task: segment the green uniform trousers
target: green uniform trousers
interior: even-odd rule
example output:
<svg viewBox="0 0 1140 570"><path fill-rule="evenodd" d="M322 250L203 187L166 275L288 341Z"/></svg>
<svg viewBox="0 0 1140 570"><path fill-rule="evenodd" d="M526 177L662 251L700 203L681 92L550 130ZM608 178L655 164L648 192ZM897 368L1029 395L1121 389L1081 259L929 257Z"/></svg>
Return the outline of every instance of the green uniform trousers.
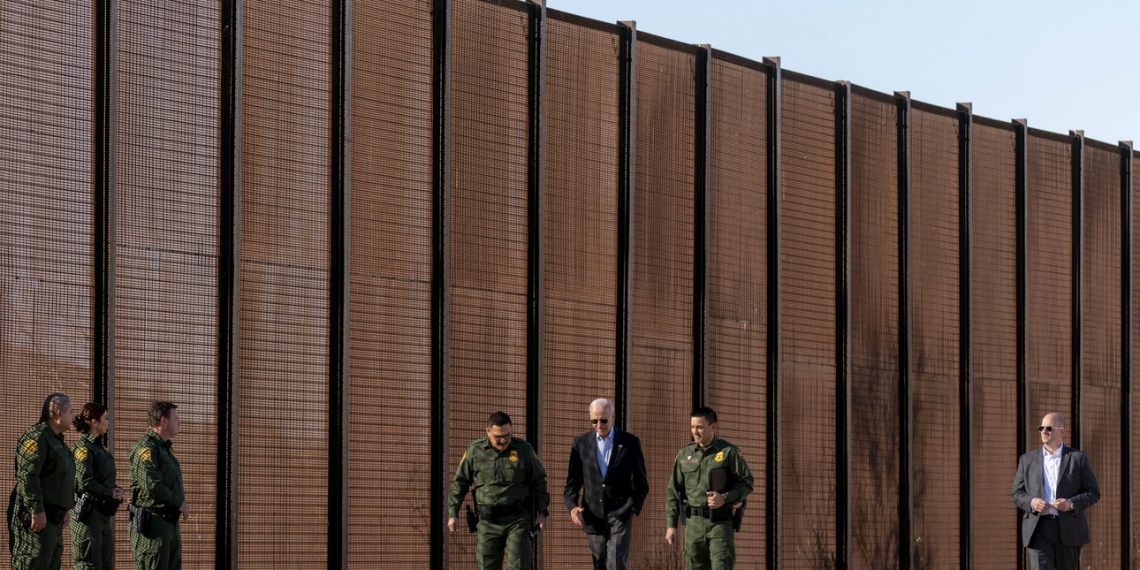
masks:
<svg viewBox="0 0 1140 570"><path fill-rule="evenodd" d="M735 557L734 532L731 520L713 523L709 519L695 516L686 518L684 531L685 535L685 558L688 570L730 570L734 567Z"/></svg>
<svg viewBox="0 0 1140 570"><path fill-rule="evenodd" d="M57 570L61 568L63 550L62 529L60 525L47 522L45 528L36 534L22 524L10 522L9 536L11 541L10 546L12 553L12 570Z"/></svg>
<svg viewBox="0 0 1140 570"><path fill-rule="evenodd" d="M94 510L84 523L72 520L70 526L72 540L73 566L74 570L111 570L114 565L114 545L112 531L113 524L111 518Z"/></svg>
<svg viewBox="0 0 1140 570"><path fill-rule="evenodd" d="M157 516L152 516L149 521L149 528L143 533L136 532L132 525L129 531L129 536L137 570L181 570L182 566L181 555L181 540L179 524L164 520Z"/></svg>
<svg viewBox="0 0 1140 570"><path fill-rule="evenodd" d="M486 520L480 520L477 526L477 565L482 570L502 570L505 550L509 570L531 570L533 563L533 548L529 532L531 524L529 514L523 513L498 519L493 522Z"/></svg>

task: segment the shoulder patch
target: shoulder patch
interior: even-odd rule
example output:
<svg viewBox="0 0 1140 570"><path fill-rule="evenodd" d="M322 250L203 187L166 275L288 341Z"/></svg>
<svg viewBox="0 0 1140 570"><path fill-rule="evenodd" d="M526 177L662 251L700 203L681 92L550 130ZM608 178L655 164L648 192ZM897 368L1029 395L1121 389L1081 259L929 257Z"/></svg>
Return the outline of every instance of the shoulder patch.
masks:
<svg viewBox="0 0 1140 570"><path fill-rule="evenodd" d="M148 447L144 447L139 450L138 455L139 460L145 462L151 461L152 457L152 450Z"/></svg>
<svg viewBox="0 0 1140 570"><path fill-rule="evenodd" d="M77 447L74 452L74 457L77 462L83 462L87 459L88 455L88 449L85 447Z"/></svg>
<svg viewBox="0 0 1140 570"><path fill-rule="evenodd" d="M21 451L23 455L27 456L31 456L36 454L38 450L38 442L34 439L30 438L24 440L21 445Z"/></svg>

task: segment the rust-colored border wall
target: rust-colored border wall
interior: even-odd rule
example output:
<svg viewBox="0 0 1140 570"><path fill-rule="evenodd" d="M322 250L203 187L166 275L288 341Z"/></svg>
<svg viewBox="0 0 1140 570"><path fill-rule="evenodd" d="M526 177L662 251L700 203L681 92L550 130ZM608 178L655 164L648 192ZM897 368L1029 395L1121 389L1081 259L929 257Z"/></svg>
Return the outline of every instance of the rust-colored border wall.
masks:
<svg viewBox="0 0 1140 570"><path fill-rule="evenodd" d="M663 545L665 490L676 454L687 438L687 419L692 407L692 323L694 223L694 55L646 43L638 44L637 91L636 192L633 211L632 342L628 427L641 438L651 489L643 512L633 532L633 557L654 564L674 564L680 561L680 548ZM722 418L729 427L733 418Z"/></svg>
<svg viewBox="0 0 1140 570"><path fill-rule="evenodd" d="M1086 144L1084 161L1082 222L1081 313L1081 447L1089 455L1100 483L1101 505L1119 504L1121 499L1121 408L1119 404L1122 396L1121 373L1121 276L1120 153ZM1082 565L1098 568L1121 567L1120 518L1117 509L1094 509L1089 510L1090 527L1096 531L1096 538L1082 553Z"/></svg>
<svg viewBox="0 0 1140 570"><path fill-rule="evenodd" d="M512 414L517 436L534 438L547 469L552 515L538 555L542 569L586 566L587 540L569 520L561 497L570 438L587 430L586 405L597 396L617 399L619 423L642 437L652 492L634 526L633 567L682 564L682 548L663 545L665 488L675 454L687 441L690 406L704 400L721 414L720 435L740 447L757 480L737 543L738 567L853 568L942 565L1017 567L1018 519L1008 492L1017 454L1037 446L1036 421L1048 410L1065 412L1093 461L1105 497L1090 513L1095 528L1085 563L1104 568L1136 563L1133 516L1120 501L1137 495L1140 429L1121 400L1131 396L1128 307L1125 238L1119 149L1072 133L1063 136L976 116L965 134L955 112L719 52L548 9L545 36L533 27L544 8L511 0L280 1L45 3L9 0L0 10L0 169L0 375L8 418L0 422L0 441L15 442L51 389L112 404L120 484L127 484L127 451L144 429L142 414L152 399L174 399L185 421L177 442L193 516L182 525L186 567L297 568L471 568L475 538L445 532L444 489L466 444L483 437L485 418L496 409ZM124 517L119 517L117 561L130 566Z"/></svg>
<svg viewBox="0 0 1140 570"><path fill-rule="evenodd" d="M783 83L783 140L780 283L781 357L779 437L779 475L782 492L779 536L782 567L790 569L813 569L835 557L836 454L835 275L836 180L835 159L835 95L831 90L786 79Z"/></svg>
<svg viewBox="0 0 1140 570"><path fill-rule="evenodd" d="M1027 213L1028 218L1027 255L1028 261L1026 334L1027 340L1027 376L1030 422L1037 422L1048 411L1061 411L1067 418L1072 416L1072 255L1057 255L1057 252L1071 252L1073 239L1071 149L1068 143L1031 134L1028 144L1028 161L1029 183ZM1025 445L1029 447L1039 445L1040 440L1035 430L1030 430Z"/></svg>
<svg viewBox="0 0 1140 570"><path fill-rule="evenodd" d="M515 436L526 439L527 233L527 11L483 2L456 2L453 23L453 156L450 297L451 346L448 358L450 390L448 396L450 441L447 470L451 478L466 447L475 439L484 438L487 417L497 409L510 415ZM475 534L453 534L449 546L450 568L467 568L474 564Z"/></svg>
<svg viewBox="0 0 1140 570"><path fill-rule="evenodd" d="M959 287L959 220L958 121L951 117L915 110L913 114L912 146L911 245L912 350L911 355L914 442L912 447L915 526L913 534L915 566L945 564L958 567L960 537L958 519L942 515L945 504L957 504L959 499L961 458L957 444L961 415L959 407L960 292Z"/></svg>
<svg viewBox="0 0 1140 570"><path fill-rule="evenodd" d="M1017 369L1015 169L1015 142L1013 129L975 124L972 130L971 241L971 313L973 405L972 416L973 483L972 550L974 563L1006 568L1016 567L1019 531L1017 512L1010 501L1010 489L1017 457L1021 451L1016 434Z"/></svg>
<svg viewBox="0 0 1140 570"><path fill-rule="evenodd" d="M543 417L544 456L552 494L551 511L556 522L544 539L544 556L547 567L588 568L591 563L585 535L576 526L561 523L569 520L561 493L566 476L567 462L573 438L589 430L587 406L595 398L615 399L616 382L618 182L616 171L618 149L618 60L613 51L617 35L553 19L547 24L549 38L546 111L545 275L546 282L543 385L545 394ZM645 518L634 524L650 526Z"/></svg>
<svg viewBox="0 0 1140 570"><path fill-rule="evenodd" d="M857 94L852 99L851 132L850 249L850 331L849 346L850 418L853 434L850 456L852 533L851 540L852 568L895 568L900 525L898 513L900 474L901 412L899 401L899 225L897 109L892 103Z"/></svg>
<svg viewBox="0 0 1140 570"><path fill-rule="evenodd" d="M765 470L767 432L762 410L766 409L766 245L766 115L768 77L763 72L715 59L712 72L711 183L709 190L709 310L707 330L707 402L726 421L722 436L738 446L759 482ZM764 562L766 541L765 498L763 486L757 486L750 497L741 532L736 535L737 564L741 567L756 567Z"/></svg>
<svg viewBox="0 0 1140 570"><path fill-rule="evenodd" d="M175 449L182 466L188 501L195 515L181 525L184 559L188 567L210 567L214 560L217 456L215 450L218 400L215 383L218 257L218 164L219 62L216 6L184 17L147 2L119 1L118 102L116 181L117 229L115 307L115 456L118 462L118 484L128 487L130 450L147 428L147 411L151 400L167 400L178 404L182 425ZM125 516L115 518L117 564L122 567L133 565Z"/></svg>
<svg viewBox="0 0 1140 570"><path fill-rule="evenodd" d="M349 352L349 455L348 464L349 522L349 568L368 568L380 556L393 567L428 568L431 546L427 538L431 522L429 503L411 505L392 517L392 506L405 503L406 489L422 487L431 475L430 407L431 341L432 152L431 97L432 76L431 5L428 0L403 0L384 4L353 2L353 67L350 249ZM379 460L382 434L402 433L401 442L415 452L401 453L397 461ZM398 34L402 42L389 41Z"/></svg>

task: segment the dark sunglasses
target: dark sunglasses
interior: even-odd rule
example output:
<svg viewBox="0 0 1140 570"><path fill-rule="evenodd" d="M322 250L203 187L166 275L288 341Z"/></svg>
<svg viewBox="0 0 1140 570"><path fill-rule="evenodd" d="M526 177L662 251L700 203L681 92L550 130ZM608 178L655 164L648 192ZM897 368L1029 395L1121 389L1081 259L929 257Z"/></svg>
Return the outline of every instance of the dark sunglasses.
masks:
<svg viewBox="0 0 1140 570"><path fill-rule="evenodd" d="M609 419L607 418L601 418L599 419L591 419L590 422L592 425L596 425L600 422L601 424L605 425L609 423Z"/></svg>
<svg viewBox="0 0 1140 570"><path fill-rule="evenodd" d="M1056 429L1064 429L1059 427L1055 428L1054 426L1046 425L1042 425L1038 427L1038 431L1041 432L1047 432L1051 433Z"/></svg>

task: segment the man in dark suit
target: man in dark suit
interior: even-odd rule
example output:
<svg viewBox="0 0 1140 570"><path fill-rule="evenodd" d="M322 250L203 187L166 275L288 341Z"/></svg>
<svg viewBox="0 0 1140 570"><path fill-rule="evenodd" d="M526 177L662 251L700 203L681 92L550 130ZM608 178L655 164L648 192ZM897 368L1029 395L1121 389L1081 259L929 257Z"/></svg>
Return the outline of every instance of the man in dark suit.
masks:
<svg viewBox="0 0 1140 570"><path fill-rule="evenodd" d="M1086 510L1100 499L1099 487L1088 457L1085 453L1063 444L1064 418L1060 413L1050 413L1045 416L1038 428L1043 446L1040 450L1031 450L1020 457L1013 485L1012 497L1015 504L1025 512L1022 519L1022 541L1027 550L1029 568L1033 570L1077 570L1080 566L1080 548L1091 541Z"/></svg>
<svg viewBox="0 0 1140 570"><path fill-rule="evenodd" d="M608 399L596 399L590 405L588 411L593 429L577 437L572 446L564 495L566 506L573 522L585 530L591 550L595 570L625 570L629 568L629 558L632 517L640 512L648 492L646 469L639 439L632 434L614 428L615 405Z"/></svg>

